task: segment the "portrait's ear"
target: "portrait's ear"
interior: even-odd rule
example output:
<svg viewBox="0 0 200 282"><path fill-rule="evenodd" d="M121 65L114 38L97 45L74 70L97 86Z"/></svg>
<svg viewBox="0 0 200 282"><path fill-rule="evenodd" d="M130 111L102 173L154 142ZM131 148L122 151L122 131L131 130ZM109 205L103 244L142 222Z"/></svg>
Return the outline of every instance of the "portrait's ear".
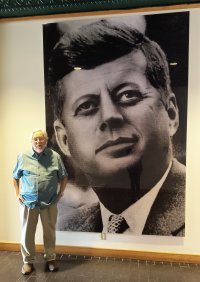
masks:
<svg viewBox="0 0 200 282"><path fill-rule="evenodd" d="M170 93L169 98L167 110L169 119L169 124L170 136L172 137L176 132L179 126L179 113L177 105L176 98L174 94L175 93Z"/></svg>
<svg viewBox="0 0 200 282"><path fill-rule="evenodd" d="M55 122L54 120L54 129L57 143L60 149L64 155L69 156L70 156L70 154L68 146L66 130L64 126L60 120L58 118Z"/></svg>

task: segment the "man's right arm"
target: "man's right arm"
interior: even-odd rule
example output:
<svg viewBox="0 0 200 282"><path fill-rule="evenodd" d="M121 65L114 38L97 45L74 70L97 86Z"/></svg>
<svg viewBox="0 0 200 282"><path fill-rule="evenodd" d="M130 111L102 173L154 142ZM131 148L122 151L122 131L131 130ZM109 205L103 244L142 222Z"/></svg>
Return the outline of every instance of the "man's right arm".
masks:
<svg viewBox="0 0 200 282"><path fill-rule="evenodd" d="M23 202L24 200L22 196L20 194L20 179L22 176L21 164L23 155L21 154L20 153L17 157L17 161L14 168L13 173L13 184L15 189L16 195L20 202Z"/></svg>
<svg viewBox="0 0 200 282"><path fill-rule="evenodd" d="M16 194L16 195L20 202L23 202L24 201L21 195L20 194L20 190L19 186L20 180L18 179L13 178L13 182Z"/></svg>

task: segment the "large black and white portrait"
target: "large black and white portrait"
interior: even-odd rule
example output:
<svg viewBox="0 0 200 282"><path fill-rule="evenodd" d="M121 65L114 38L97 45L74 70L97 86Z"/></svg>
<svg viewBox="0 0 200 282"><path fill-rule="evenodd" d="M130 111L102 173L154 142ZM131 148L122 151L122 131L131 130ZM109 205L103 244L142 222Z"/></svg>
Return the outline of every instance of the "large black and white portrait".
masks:
<svg viewBox="0 0 200 282"><path fill-rule="evenodd" d="M184 236L185 228L185 188L186 166L186 144L188 73L189 17L188 11L144 16L134 14L106 17L94 17L47 24L43 26L46 117L46 123L50 146L62 155L69 177L69 181L64 195L58 204L58 215L57 230L76 231L122 233L129 235L151 235Z"/></svg>

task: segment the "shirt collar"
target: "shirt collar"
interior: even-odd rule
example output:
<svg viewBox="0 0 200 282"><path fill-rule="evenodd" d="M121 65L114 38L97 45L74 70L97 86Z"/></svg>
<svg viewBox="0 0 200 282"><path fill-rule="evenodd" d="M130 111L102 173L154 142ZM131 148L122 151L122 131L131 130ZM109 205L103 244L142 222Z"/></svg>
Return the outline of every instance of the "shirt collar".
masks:
<svg viewBox="0 0 200 282"><path fill-rule="evenodd" d="M126 219L126 220L129 226L129 227L124 233L137 235L141 235L145 225L148 216L152 206L158 194L158 193L162 186L171 168L172 164L172 162L171 161L167 169L164 174L158 182L152 189L136 202L129 207L120 214ZM101 210L103 225L103 233L107 233L108 224L108 220L111 214L112 214L100 201L100 206Z"/></svg>
<svg viewBox="0 0 200 282"><path fill-rule="evenodd" d="M31 150L31 155L34 156L38 157L44 154L45 156L47 153L47 148L45 148L43 152L41 154L37 154L37 151L36 153L32 147Z"/></svg>

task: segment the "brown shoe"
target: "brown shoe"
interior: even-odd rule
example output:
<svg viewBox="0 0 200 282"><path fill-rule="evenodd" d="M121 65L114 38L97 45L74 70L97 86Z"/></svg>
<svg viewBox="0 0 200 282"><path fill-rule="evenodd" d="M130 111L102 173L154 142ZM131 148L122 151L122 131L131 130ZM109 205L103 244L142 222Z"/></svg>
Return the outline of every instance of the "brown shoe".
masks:
<svg viewBox="0 0 200 282"><path fill-rule="evenodd" d="M55 260L51 260L53 261L47 261L46 266L47 264L47 269L51 272L59 271L58 270L58 266Z"/></svg>
<svg viewBox="0 0 200 282"><path fill-rule="evenodd" d="M21 272L23 275L27 275L31 274L34 269L33 264L28 263L24 263L24 266L23 264Z"/></svg>

